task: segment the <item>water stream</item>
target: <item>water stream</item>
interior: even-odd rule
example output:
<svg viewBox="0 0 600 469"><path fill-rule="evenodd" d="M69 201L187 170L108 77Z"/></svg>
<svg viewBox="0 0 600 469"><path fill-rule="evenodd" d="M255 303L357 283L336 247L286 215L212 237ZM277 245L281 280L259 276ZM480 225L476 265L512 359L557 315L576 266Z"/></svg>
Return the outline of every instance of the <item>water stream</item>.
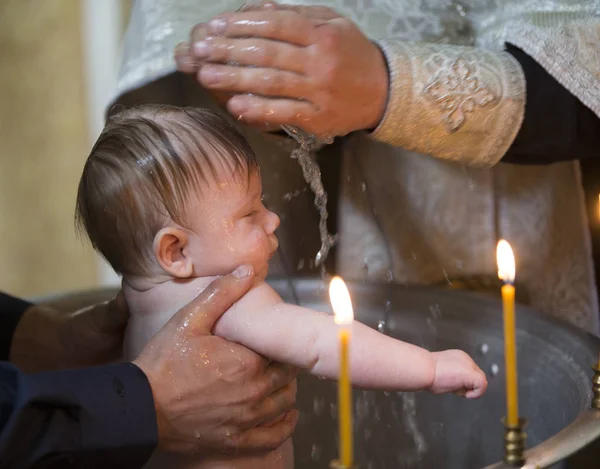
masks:
<svg viewBox="0 0 600 469"><path fill-rule="evenodd" d="M298 143L298 147L292 151L291 158L297 159L302 169L304 178L315 195L314 203L319 215L319 230L321 246L315 258L315 265L323 267L330 251L336 241L336 237L328 232L327 225L328 212L327 209L327 194L324 188L321 178L321 172L318 164L315 159L314 152L324 145L331 143L333 139L321 140L295 127L286 126L282 126L283 130L287 133Z"/></svg>

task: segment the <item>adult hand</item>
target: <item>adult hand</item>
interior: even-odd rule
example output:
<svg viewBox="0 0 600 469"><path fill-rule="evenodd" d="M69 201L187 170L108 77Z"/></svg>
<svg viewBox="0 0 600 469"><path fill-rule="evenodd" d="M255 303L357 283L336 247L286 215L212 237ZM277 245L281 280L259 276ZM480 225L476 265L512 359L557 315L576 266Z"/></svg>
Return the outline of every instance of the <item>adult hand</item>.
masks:
<svg viewBox="0 0 600 469"><path fill-rule="evenodd" d="M32 372L91 366L104 364L121 358L124 331L128 320L129 313L124 299L120 293L115 299L109 302L92 306L70 313L65 312L41 305L33 305L25 311L16 328L11 346L10 360L26 372Z"/></svg>
<svg viewBox="0 0 600 469"><path fill-rule="evenodd" d="M189 49L199 67L197 75L200 84L210 90L232 94L227 99L227 109L236 117L250 123L268 123L272 125L294 125L320 136L344 135L355 130L374 129L379 123L385 110L388 90L388 74L385 60L379 48L365 37L353 22L324 7L289 7L280 5L263 9L223 14L195 29L193 43Z"/></svg>
<svg viewBox="0 0 600 469"><path fill-rule="evenodd" d="M213 455L220 452L249 452L275 449L291 436L297 420L297 412L292 410L296 395L295 370L289 367L271 363L242 346L228 342L210 334L215 324L223 313L250 288L254 278L251 267L241 267L232 274L217 279L197 298L174 315L171 319L145 347L138 358L133 361L148 377L155 403L159 433L159 447L164 450L188 454ZM283 415L282 419L272 424L274 419Z"/></svg>
<svg viewBox="0 0 600 469"><path fill-rule="evenodd" d="M205 39L209 34L208 23L199 23L192 28L190 35L190 42L182 42L177 45L174 52L174 56L178 71L189 74L196 74L204 63L204 59L195 57L190 45ZM244 3L237 11L241 12L275 8L279 7L276 2L269 0L262 0L259 2ZM225 106L227 102L234 94L217 90L209 90L220 105Z"/></svg>

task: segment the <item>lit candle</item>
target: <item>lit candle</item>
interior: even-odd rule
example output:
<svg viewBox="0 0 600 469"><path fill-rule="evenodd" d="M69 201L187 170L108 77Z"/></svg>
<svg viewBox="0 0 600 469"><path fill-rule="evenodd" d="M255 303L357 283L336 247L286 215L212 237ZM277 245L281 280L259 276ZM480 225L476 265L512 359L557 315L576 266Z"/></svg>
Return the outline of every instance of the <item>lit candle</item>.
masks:
<svg viewBox="0 0 600 469"><path fill-rule="evenodd" d="M335 317L335 321L339 326L340 366L338 385L338 412L339 434L339 454L341 467L351 468L353 463L353 441L352 406L352 394L349 363L349 346L351 334L351 326L353 322L353 311L351 299L347 288L343 280L339 277L334 277L330 283L329 294Z"/></svg>
<svg viewBox="0 0 600 469"><path fill-rule="evenodd" d="M600 220L600 193L598 196L598 202L599 200L598 207L598 215ZM597 365L597 369L599 369L600 371L600 351L599 353Z"/></svg>
<svg viewBox="0 0 600 469"><path fill-rule="evenodd" d="M515 289L513 284L515 279L515 262L513 252L508 242L502 240L498 243L497 250L497 255L498 273L499 277L504 283L502 290L504 325L505 360L506 374L507 425L512 426L517 426L519 422L518 401L517 363L516 354L515 311Z"/></svg>

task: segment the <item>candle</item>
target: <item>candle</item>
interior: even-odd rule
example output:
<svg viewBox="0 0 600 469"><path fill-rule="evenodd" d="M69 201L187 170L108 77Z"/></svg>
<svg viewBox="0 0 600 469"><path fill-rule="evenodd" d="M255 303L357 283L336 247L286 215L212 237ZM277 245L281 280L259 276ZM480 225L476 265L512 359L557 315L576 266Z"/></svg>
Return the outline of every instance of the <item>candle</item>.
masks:
<svg viewBox="0 0 600 469"><path fill-rule="evenodd" d="M498 243L497 250L498 276L504 283L501 292L502 292L504 324L505 361L506 375L506 392L507 414L506 422L508 426L516 426L519 424L518 403L518 391L517 370L516 347L515 316L515 289L513 284L515 277L515 262L512 250L509 244L504 239Z"/></svg>
<svg viewBox="0 0 600 469"><path fill-rule="evenodd" d="M335 317L335 321L339 326L340 366L338 384L338 413L339 435L339 461L342 467L351 469L353 462L353 447L352 398L349 361L349 347L351 335L351 327L353 320L353 310L350 296L344 281L339 277L334 277L330 283L329 294Z"/></svg>
<svg viewBox="0 0 600 469"><path fill-rule="evenodd" d="M599 200L598 207L598 215L600 220L600 193L598 196L598 202ZM600 370L600 352L599 352L597 365L597 369Z"/></svg>

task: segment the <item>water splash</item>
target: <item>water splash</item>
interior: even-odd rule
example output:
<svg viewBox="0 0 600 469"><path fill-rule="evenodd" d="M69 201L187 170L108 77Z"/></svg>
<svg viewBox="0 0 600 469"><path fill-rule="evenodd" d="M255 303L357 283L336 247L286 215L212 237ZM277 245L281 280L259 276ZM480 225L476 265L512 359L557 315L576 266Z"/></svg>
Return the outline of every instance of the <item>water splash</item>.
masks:
<svg viewBox="0 0 600 469"><path fill-rule="evenodd" d="M424 436L417 427L416 414L416 402L414 393L398 393L401 397L402 401L405 423L414 439L415 446L418 457L427 451L427 445Z"/></svg>
<svg viewBox="0 0 600 469"><path fill-rule="evenodd" d="M317 461L321 458L322 450L320 446L316 444L313 444L311 450L311 458L313 461Z"/></svg>
<svg viewBox="0 0 600 469"><path fill-rule="evenodd" d="M326 403L325 398L321 397L315 397L313 401L313 411L314 415L318 416L322 415L325 410Z"/></svg>
<svg viewBox="0 0 600 469"><path fill-rule="evenodd" d="M297 159L302 169L303 175L305 180L309 185L315 196L314 204L320 215L319 228L321 247L315 258L315 265L320 266L324 265L329 252L336 242L336 237L328 232L327 227L327 220L328 216L327 205L327 194L323 186L320 168L314 157L313 152L318 149L324 144L330 144L334 140L330 138L322 140L295 127L286 126L282 126L283 130L296 140L299 146L292 151L292 158Z"/></svg>

